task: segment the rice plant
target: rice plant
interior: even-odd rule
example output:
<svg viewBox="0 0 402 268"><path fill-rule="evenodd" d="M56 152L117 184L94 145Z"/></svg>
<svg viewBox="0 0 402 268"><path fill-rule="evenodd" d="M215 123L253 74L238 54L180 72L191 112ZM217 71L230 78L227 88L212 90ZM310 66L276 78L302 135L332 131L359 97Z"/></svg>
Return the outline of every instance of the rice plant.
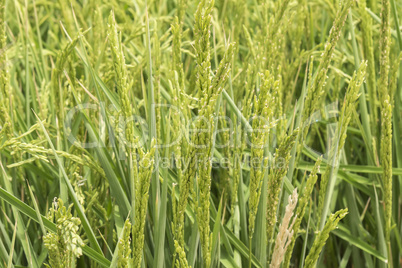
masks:
<svg viewBox="0 0 402 268"><path fill-rule="evenodd" d="M402 36L399 22L402 12L402 2L393 0L281 0L162 0L156 1L96 0L0 0L0 267L134 267L179 267L277 268L285 267L400 267L402 263L402 120Z"/></svg>

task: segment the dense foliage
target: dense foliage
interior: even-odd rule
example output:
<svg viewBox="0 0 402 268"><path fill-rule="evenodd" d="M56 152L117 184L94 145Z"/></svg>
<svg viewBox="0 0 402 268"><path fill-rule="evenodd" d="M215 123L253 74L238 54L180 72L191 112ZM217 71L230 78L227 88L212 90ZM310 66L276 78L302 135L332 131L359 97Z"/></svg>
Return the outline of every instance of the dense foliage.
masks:
<svg viewBox="0 0 402 268"><path fill-rule="evenodd" d="M150 0L146 1L104 0L0 0L0 267L217 267L400 267L402 263L402 136L401 28L398 20L402 12L402 2L393 0L198 0Z"/></svg>

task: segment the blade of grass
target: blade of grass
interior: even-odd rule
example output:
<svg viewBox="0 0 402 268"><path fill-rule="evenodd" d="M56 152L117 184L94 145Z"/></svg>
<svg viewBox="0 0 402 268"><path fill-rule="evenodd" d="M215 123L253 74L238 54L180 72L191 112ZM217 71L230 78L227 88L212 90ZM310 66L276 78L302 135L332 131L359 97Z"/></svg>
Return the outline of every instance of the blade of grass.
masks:
<svg viewBox="0 0 402 268"><path fill-rule="evenodd" d="M8 262L7 268L9 268L14 267L12 261L13 263L13 258L15 242L16 241L17 229L17 222L15 222L15 224L12 240L10 248L10 250Z"/></svg>
<svg viewBox="0 0 402 268"><path fill-rule="evenodd" d="M349 172L361 173L368 174L382 174L382 169L383 168L374 166L366 165L354 165L350 164L346 165L342 164L338 166L340 171ZM310 170L313 168L314 164L306 163L307 162L303 162L299 164L298 164L297 168L303 170ZM402 168L393 168L392 171L394 175L402 175ZM326 163L322 163L322 168L326 167Z"/></svg>
<svg viewBox="0 0 402 268"><path fill-rule="evenodd" d="M156 240L155 238L156 243L155 258L156 259L155 264L155 268L162 268L164 264L164 252L165 236L167 216L167 203L168 197L167 199L168 189L168 183L167 179L164 179L162 183L161 200L159 210L159 214L158 221L156 225L157 226L156 233ZM168 178L167 177L168 170L162 166L160 170L163 178ZM170 130L167 131L166 143L170 145ZM171 125L171 118L169 113L167 125L169 129ZM165 151L165 157L168 158L170 150L168 146Z"/></svg>
<svg viewBox="0 0 402 268"><path fill-rule="evenodd" d="M222 206L223 194L222 194L219 205L218 211L216 215L215 221L212 234L212 244L211 259L211 263L213 266L215 262L215 258L217 258L217 250L221 250L217 247L220 243L220 223L222 215Z"/></svg>
<svg viewBox="0 0 402 268"><path fill-rule="evenodd" d="M43 223L39 209L39 208L34 195L31 188L28 183L28 188L30 195L31 198L34 205L35 210L37 217L39 221L39 225L40 225L42 231L42 235L45 236L46 234L46 230Z"/></svg>
<svg viewBox="0 0 402 268"><path fill-rule="evenodd" d="M310 202L309 215L307 222L306 233L304 234L303 243L302 251L301 255L299 268L305 267L304 266L304 261L306 257L307 247L308 239L309 227L311 218L311 214L312 202Z"/></svg>
<svg viewBox="0 0 402 268"><path fill-rule="evenodd" d="M29 239L26 238L26 232L25 232L27 229L25 224L18 210L13 207L12 208L13 215L16 221L17 227L17 235L18 239L22 245L25 255L30 264L29 267L39 267L38 261L35 253L31 254L30 247L31 247L30 243L31 243ZM4 169L2 162L0 160L0 166L2 170L3 178L3 185L4 183L6 189L11 192L12 191L12 187L11 182L8 178L5 170Z"/></svg>
<svg viewBox="0 0 402 268"><path fill-rule="evenodd" d="M254 247L256 251L255 255L263 266L264 268L267 261L267 252L266 229L266 215L267 197L268 191L266 190L268 187L268 169L263 170L264 174L262 186L262 190L256 219L256 229L255 234L253 239L255 244Z"/></svg>
<svg viewBox="0 0 402 268"><path fill-rule="evenodd" d="M339 225L339 229L333 230L332 233L360 249L384 262L385 261L388 259L382 254L360 239L350 234L350 233L343 225Z"/></svg>
<svg viewBox="0 0 402 268"><path fill-rule="evenodd" d="M381 214L377 192L375 187L373 187L374 189L375 198L374 207L374 215L376 222L378 231L377 232L377 237L379 245L379 250L381 255L384 256L383 261L379 263L379 267L387 267L388 259L387 255L388 253L387 247L386 245L384 232L383 225L383 218Z"/></svg>

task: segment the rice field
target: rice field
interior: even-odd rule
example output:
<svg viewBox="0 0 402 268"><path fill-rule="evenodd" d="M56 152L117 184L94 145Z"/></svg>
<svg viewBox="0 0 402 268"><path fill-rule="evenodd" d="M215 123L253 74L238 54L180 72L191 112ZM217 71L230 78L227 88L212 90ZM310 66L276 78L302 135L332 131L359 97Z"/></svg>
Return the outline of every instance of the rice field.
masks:
<svg viewBox="0 0 402 268"><path fill-rule="evenodd" d="M402 72L401 1L391 0L132 0L0 0L0 268L35 267L69 268L78 267L178 267L276 268L299 267L402 267Z"/></svg>

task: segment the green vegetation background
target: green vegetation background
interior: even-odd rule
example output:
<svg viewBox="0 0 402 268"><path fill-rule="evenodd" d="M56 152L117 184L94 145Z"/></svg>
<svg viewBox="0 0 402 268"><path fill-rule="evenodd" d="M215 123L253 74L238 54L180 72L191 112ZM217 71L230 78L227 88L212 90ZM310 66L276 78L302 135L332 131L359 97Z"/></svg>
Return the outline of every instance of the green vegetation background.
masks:
<svg viewBox="0 0 402 268"><path fill-rule="evenodd" d="M401 215L402 169L401 119L402 107L401 26L402 2L393 0L282 0L278 1L248 0L158 0L150 1L56 0L0 0L0 267L378 267L400 267L402 263L402 219ZM252 159L271 168L242 164L243 159ZM144 121L124 120L133 115L141 117ZM160 163L167 157L174 165L166 166ZM83 148L78 141L98 144ZM189 123L193 132L185 132Z"/></svg>

